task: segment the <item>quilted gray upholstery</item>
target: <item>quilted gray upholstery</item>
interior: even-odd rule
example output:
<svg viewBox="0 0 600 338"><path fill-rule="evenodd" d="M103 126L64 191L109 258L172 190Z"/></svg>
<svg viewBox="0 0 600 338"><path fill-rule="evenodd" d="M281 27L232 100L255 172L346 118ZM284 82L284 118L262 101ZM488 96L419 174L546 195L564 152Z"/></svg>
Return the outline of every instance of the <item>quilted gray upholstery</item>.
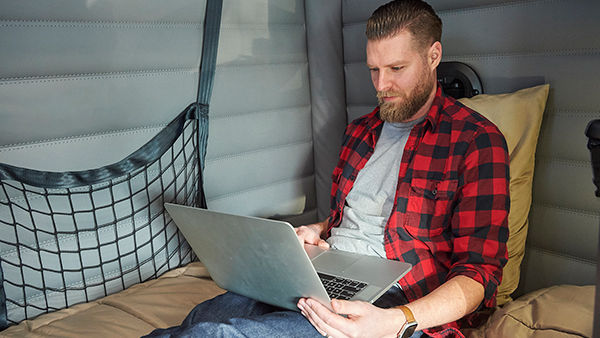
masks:
<svg viewBox="0 0 600 338"><path fill-rule="evenodd" d="M314 171L312 127L304 10L304 2L300 0L279 1L251 0L224 1L221 35L212 102L206 172L206 187L209 209L269 217L274 216L282 217L306 213L312 221L316 215L316 203L314 189Z"/></svg>
<svg viewBox="0 0 600 338"><path fill-rule="evenodd" d="M330 178L346 122L372 110L376 102L365 63L364 22L373 10L387 0L225 0L211 109L209 139L205 178L208 204L211 209L251 215L286 218L298 224L324 218L328 212ZM43 0L0 1L0 162L44 170L80 170L98 167L118 161L143 144L195 98L202 41L203 0L88 1L62 0L50 4ZM535 0L525 1L469 0L451 1L431 0L444 22L444 61L466 61L481 75L485 93L499 93L550 82L551 92L538 147L528 245L524 265L521 292L559 283L594 284L600 203L593 195L590 164L583 131L588 120L600 118L595 71L600 63L600 23L596 18L600 4L592 0Z"/></svg>

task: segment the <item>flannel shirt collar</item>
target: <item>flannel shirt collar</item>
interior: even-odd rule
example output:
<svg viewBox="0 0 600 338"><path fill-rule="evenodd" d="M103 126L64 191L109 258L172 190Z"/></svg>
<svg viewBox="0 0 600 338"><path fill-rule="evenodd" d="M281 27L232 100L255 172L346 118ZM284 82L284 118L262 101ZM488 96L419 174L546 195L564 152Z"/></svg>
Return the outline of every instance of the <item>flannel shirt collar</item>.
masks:
<svg viewBox="0 0 600 338"><path fill-rule="evenodd" d="M429 111L425 118L425 121L429 122L432 131L435 131L438 121L439 121L441 112L444 110L445 103L447 103L447 98L443 95L442 91L441 86L437 86L436 93L433 101Z"/></svg>

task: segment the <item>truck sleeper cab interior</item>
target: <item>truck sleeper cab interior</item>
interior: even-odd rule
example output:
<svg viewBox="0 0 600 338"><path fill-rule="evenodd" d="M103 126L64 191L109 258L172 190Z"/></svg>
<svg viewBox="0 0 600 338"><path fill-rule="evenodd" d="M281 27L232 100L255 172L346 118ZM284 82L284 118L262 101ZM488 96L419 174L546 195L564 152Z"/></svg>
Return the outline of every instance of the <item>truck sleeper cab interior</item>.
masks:
<svg viewBox="0 0 600 338"><path fill-rule="evenodd" d="M365 62L365 23L371 12L388 0L223 0L215 71L208 111L198 102L203 51L206 0L87 1L65 0L50 4L43 0L0 1L0 285L0 336L142 336L155 328L177 325L196 304L223 291L214 284L162 207L165 201L201 205L204 199L209 209L247 215L285 219L298 226L326 218L329 211L329 191L344 128L351 120L372 111L377 103ZM440 82L497 125L506 136L511 158L511 199L509 260L495 310L488 319L463 333L471 337L592 336L600 212L600 201L595 196L585 128L589 121L600 118L596 81L600 54L600 3L590 0L470 0L456 1L430 0L444 24L442 39L444 67L458 61L474 92L453 79L462 76L447 68Z"/></svg>

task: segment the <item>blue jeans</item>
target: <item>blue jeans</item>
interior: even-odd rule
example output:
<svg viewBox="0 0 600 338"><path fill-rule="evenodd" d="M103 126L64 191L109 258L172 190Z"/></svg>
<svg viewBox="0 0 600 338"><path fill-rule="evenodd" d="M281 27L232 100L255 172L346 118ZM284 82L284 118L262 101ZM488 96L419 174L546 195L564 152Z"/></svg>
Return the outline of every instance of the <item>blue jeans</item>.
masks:
<svg viewBox="0 0 600 338"><path fill-rule="evenodd" d="M188 315L180 325L165 329L157 329L145 337L322 337L311 323L298 312L291 311L265 304L231 292L221 295L197 305ZM379 307L386 308L408 303L401 289L394 287L373 303ZM411 338L421 337L421 332L416 332Z"/></svg>

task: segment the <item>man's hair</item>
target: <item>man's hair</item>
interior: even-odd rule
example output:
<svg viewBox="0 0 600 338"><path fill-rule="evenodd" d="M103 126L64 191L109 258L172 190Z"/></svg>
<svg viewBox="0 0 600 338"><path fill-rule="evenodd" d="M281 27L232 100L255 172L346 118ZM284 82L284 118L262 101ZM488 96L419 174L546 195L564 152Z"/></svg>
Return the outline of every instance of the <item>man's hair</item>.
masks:
<svg viewBox="0 0 600 338"><path fill-rule="evenodd" d="M430 5L423 1L419 0L394 0L382 6L375 10L367 22L366 35L368 40L378 40L392 37L404 30L409 31L421 47L427 47L437 41L441 41L442 28L442 24L441 20Z"/></svg>

